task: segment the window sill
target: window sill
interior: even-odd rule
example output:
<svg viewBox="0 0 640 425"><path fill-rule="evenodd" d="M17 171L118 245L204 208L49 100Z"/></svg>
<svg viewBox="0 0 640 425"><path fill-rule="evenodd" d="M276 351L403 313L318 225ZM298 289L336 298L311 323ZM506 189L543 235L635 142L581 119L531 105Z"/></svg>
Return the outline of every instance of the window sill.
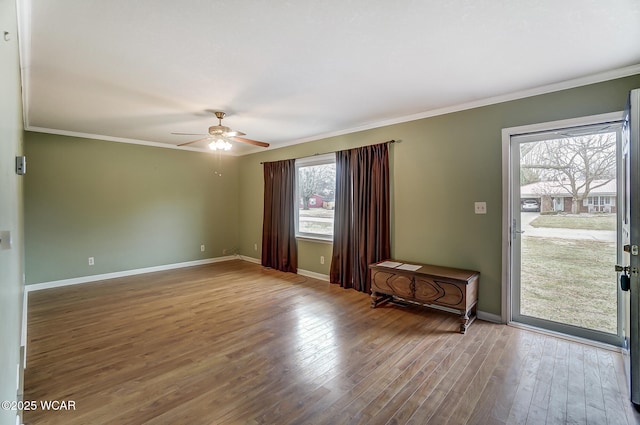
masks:
<svg viewBox="0 0 640 425"><path fill-rule="evenodd" d="M296 235L296 240L299 240L311 242L316 242L320 243L331 244L333 243L333 239L328 239L319 237L307 236Z"/></svg>

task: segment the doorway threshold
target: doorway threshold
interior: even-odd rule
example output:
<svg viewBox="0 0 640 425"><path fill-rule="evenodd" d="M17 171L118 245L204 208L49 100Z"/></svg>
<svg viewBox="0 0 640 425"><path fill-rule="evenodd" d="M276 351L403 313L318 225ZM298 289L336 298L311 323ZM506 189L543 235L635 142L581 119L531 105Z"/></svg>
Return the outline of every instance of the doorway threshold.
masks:
<svg viewBox="0 0 640 425"><path fill-rule="evenodd" d="M542 328L518 322L510 321L506 325L521 329L539 333L544 335L551 336L573 342L591 346L616 352L621 353L625 352L624 348L619 346L598 341L596 341L571 335Z"/></svg>

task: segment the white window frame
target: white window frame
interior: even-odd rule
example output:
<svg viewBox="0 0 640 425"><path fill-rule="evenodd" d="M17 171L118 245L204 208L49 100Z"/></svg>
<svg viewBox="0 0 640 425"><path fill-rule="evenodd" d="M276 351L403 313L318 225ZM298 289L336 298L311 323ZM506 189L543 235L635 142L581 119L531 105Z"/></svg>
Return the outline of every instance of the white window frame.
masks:
<svg viewBox="0 0 640 425"><path fill-rule="evenodd" d="M615 206L614 197L606 195L593 195L595 196L590 196L586 198L583 202L583 206Z"/></svg>
<svg viewBox="0 0 640 425"><path fill-rule="evenodd" d="M296 181L296 185L295 192L296 190L295 219L295 233L297 239L308 240L329 243L333 243L333 235L327 235L315 233L303 232L299 232L299 203L300 201L298 184L299 168L318 165L332 164L336 164L335 153L330 153L326 154L322 154L303 158L296 159L295 165Z"/></svg>
<svg viewBox="0 0 640 425"><path fill-rule="evenodd" d="M547 131L559 128L589 125L607 121L622 121L623 111L614 112L555 121L545 122L505 128L502 129L502 228L502 274L501 278L502 284L501 317L502 322L512 324L511 287L511 266L512 258L511 253L512 221L512 204L510 194L512 190L512 184L511 179L512 175L511 164L512 166L511 137L522 134Z"/></svg>

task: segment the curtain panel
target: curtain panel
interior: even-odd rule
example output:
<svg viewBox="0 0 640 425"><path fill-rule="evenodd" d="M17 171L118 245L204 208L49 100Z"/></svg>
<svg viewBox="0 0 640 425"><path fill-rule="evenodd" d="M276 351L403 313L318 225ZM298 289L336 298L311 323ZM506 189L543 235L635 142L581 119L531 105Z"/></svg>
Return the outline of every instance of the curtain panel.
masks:
<svg viewBox="0 0 640 425"><path fill-rule="evenodd" d="M287 272L297 273L297 245L295 237L295 211L296 205L295 186L296 176L295 159L264 163L264 206L262 244L262 257L261 262L263 266Z"/></svg>
<svg viewBox="0 0 640 425"><path fill-rule="evenodd" d="M334 230L333 249L329 280L346 288L352 288L365 293L370 293L370 279L369 264L390 258L390 219L389 158L388 143L380 144L336 152L336 208L334 214Z"/></svg>

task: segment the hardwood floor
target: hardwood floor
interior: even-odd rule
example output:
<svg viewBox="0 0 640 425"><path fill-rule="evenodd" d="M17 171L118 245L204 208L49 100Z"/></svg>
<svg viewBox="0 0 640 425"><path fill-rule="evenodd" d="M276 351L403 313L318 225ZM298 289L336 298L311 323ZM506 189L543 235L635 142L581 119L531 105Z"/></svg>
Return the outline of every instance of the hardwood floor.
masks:
<svg viewBox="0 0 640 425"><path fill-rule="evenodd" d="M639 424L639 417L628 400L620 353L478 320L462 335L458 333L459 324L457 316L416 307L382 307L371 309L368 295L300 276L265 269L240 260L34 292L29 297L27 367L25 377L25 401L73 401L76 409L24 411L26 425L39 424L392 424Z"/></svg>

